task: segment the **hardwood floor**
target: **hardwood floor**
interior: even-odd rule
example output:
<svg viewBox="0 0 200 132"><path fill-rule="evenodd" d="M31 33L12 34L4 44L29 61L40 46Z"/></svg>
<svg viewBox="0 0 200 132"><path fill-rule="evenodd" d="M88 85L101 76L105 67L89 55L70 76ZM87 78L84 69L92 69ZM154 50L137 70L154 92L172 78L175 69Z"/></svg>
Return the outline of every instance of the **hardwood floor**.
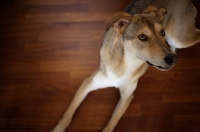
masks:
<svg viewBox="0 0 200 132"><path fill-rule="evenodd" d="M99 64L99 51L105 30L104 24L106 20L113 16L116 12L121 11L129 4L131 0L56 0L1 0L0 3L0 132L48 132L54 127L68 106L82 81L98 68ZM149 68L146 74L140 80L133 100L130 106L116 127L115 132L200 132L200 45L198 44L188 49L178 50L179 60L175 67L171 70L166 72L162 72L154 68ZM69 132L100 132L108 122L119 98L118 90L112 88L91 92L87 97L77 111L71 124L66 131ZM197 25L200 29L200 1L193 2L198 10Z"/></svg>

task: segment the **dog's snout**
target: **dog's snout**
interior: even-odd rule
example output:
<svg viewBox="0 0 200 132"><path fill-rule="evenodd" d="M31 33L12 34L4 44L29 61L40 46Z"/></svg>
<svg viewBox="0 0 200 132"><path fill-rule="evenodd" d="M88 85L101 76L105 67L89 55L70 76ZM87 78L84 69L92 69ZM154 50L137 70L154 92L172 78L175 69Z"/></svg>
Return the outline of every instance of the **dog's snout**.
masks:
<svg viewBox="0 0 200 132"><path fill-rule="evenodd" d="M168 65L172 65L175 64L178 58L177 56L173 54L171 54L167 55L164 59L165 61Z"/></svg>

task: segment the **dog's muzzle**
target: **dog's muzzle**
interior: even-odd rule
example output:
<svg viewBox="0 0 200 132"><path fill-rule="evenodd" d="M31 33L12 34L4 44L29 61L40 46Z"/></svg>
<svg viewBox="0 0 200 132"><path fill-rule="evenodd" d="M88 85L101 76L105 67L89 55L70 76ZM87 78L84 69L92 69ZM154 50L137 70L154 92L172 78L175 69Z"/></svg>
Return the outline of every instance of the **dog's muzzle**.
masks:
<svg viewBox="0 0 200 132"><path fill-rule="evenodd" d="M165 70L163 71L168 70L177 62L178 58L177 56L173 54L170 54L168 55L164 58L164 62L168 65L167 67L159 66L157 66L153 64L148 61L146 61L147 64L151 66L155 67L161 70Z"/></svg>

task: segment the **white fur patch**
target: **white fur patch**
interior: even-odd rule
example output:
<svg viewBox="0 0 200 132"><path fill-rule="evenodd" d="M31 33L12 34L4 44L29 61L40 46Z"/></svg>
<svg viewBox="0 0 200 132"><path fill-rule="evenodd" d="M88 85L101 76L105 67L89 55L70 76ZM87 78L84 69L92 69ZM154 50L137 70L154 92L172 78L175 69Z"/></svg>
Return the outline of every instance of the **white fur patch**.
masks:
<svg viewBox="0 0 200 132"><path fill-rule="evenodd" d="M166 39L168 43L170 46L170 47L177 48L183 48L182 44L174 38L172 37L168 34L166 34Z"/></svg>

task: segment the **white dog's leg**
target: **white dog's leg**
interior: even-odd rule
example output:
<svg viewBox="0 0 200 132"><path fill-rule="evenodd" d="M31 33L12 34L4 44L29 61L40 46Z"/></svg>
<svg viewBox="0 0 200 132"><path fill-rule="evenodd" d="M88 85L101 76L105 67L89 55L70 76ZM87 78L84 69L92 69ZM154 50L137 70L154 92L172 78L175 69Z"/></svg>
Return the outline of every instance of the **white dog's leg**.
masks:
<svg viewBox="0 0 200 132"><path fill-rule="evenodd" d="M76 93L76 94L69 107L66 111L61 119L57 125L52 131L53 132L64 132L65 130L68 126L69 125L76 110L79 106L83 100L84 100L88 93L99 88L109 87L110 86L109 83L110 83L109 81L103 73L99 70L100 71L95 72L91 77L84 80L84 81Z"/></svg>
<svg viewBox="0 0 200 132"><path fill-rule="evenodd" d="M135 83L129 86L125 87L123 87L119 88L120 91L120 95L121 97L118 103L110 120L108 124L103 131L104 132L112 132L120 119L125 112L131 102L131 101L133 98L133 93L136 88L137 84L137 82L135 82Z"/></svg>

